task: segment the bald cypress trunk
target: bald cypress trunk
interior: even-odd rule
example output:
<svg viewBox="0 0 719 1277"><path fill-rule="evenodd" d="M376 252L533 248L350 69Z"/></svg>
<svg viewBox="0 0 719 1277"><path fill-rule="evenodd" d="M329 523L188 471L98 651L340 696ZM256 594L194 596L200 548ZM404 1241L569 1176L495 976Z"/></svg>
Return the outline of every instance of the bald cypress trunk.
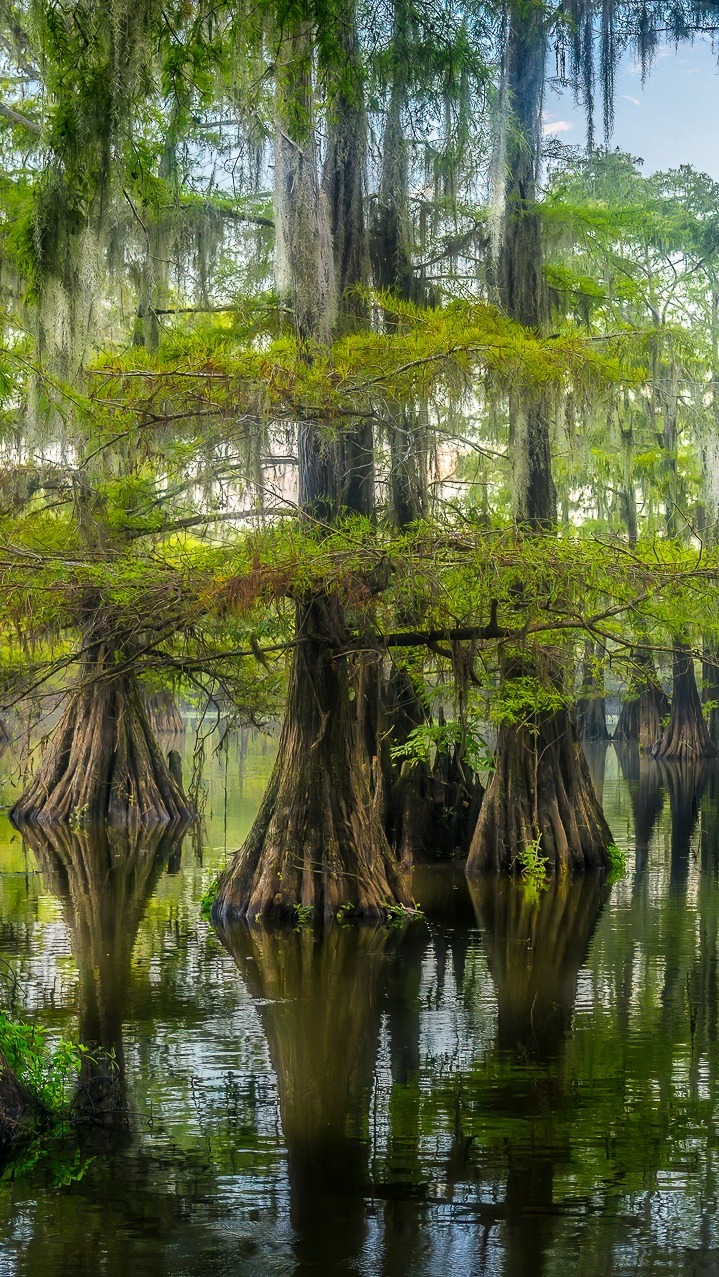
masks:
<svg viewBox="0 0 719 1277"><path fill-rule="evenodd" d="M655 757L670 761L707 759L716 757L719 751L712 739L703 715L701 702L697 688L691 649L676 639L673 654L673 693L669 721L652 751Z"/></svg>
<svg viewBox="0 0 719 1277"><path fill-rule="evenodd" d="M603 683L603 672L600 666L601 683L597 672L593 666L593 662L599 654L600 648L588 642L585 646L585 653L582 670L582 684L577 704L577 719L579 735L584 742L609 741L609 733L606 720L606 710Z"/></svg>
<svg viewBox="0 0 719 1277"><path fill-rule="evenodd" d="M296 904L330 916L345 902L363 916L381 916L389 904L410 903L405 875L389 845L383 827L376 706L378 673L374 659L347 653L348 629L342 599L330 586L297 602L296 645L290 671L288 697L277 757L270 783L249 837L220 880L214 915L291 919ZM279 250L293 307L297 337L305 358L311 361L315 347L328 348L337 313L337 292L350 286L362 259L361 201L358 196L363 150L351 128L362 129L361 86L356 82L354 100L341 91L335 104L321 194L314 111L312 31L306 23L297 21L282 41L277 66L277 124L276 171ZM370 513L373 505L372 446L365 426L329 433L318 420L299 424L299 503L306 516L328 524L344 512Z"/></svg>
<svg viewBox="0 0 719 1277"><path fill-rule="evenodd" d="M632 673L627 697L623 702L615 732L615 740L620 744L636 745L642 750L652 750L660 739L664 728L664 721L669 714L670 702L660 683L651 655L645 649L638 647L631 652Z"/></svg>
<svg viewBox="0 0 719 1277"><path fill-rule="evenodd" d="M612 838L578 741L575 718L567 708L537 713L521 724L502 724L498 733L494 770L479 813L467 860L468 876L488 870L518 872L518 853L537 838L553 869L579 869L607 864L606 850ZM542 6L512 0L505 56L505 76L512 114L508 127L504 229L499 269L500 290L505 311L528 328L539 331L546 323L548 312L544 277L541 226L536 205L536 186L541 154L541 123L548 38L547 18ZM548 535L556 524L556 496L551 467L550 404L542 390L515 389L510 396L510 455L515 523L527 535ZM564 679L551 654L545 672L514 656L504 661L502 679L542 678L561 691Z"/></svg>
<svg viewBox="0 0 719 1277"><path fill-rule="evenodd" d="M192 814L181 789L171 772L153 735L134 674L114 672L116 654L110 643L96 640L90 644L82 665L79 688L71 694L69 704L49 743L39 767L26 790L8 814L15 825L70 823L81 827L105 821L114 826L153 826L188 820Z"/></svg>

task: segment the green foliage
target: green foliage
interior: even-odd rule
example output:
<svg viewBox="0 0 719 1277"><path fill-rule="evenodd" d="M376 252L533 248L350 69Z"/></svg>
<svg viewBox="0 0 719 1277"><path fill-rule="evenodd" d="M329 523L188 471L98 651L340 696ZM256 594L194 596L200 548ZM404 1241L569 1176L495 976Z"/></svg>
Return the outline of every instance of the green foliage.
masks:
<svg viewBox="0 0 719 1277"><path fill-rule="evenodd" d="M543 719L566 708L571 702L571 697L561 689L535 675L526 674L516 677L505 678L490 706L490 719L498 725L508 725L526 728L530 731L536 731Z"/></svg>
<svg viewBox="0 0 719 1277"><path fill-rule="evenodd" d="M0 1011L0 1051L18 1080L27 1088L42 1110L53 1118L60 1118L66 1113L71 1089L76 1081L86 1048L63 1039L53 1044L47 1031L39 1026L12 1019L4 1011Z"/></svg>
<svg viewBox="0 0 719 1277"><path fill-rule="evenodd" d="M384 909L384 925L391 928L397 928L402 927L408 922L414 920L424 920L424 915L417 902L410 908L403 905L391 902L385 902L383 907Z"/></svg>
<svg viewBox="0 0 719 1277"><path fill-rule="evenodd" d="M210 921L214 904L217 894L219 883L219 876L212 880L202 896L200 902L200 915L203 920Z"/></svg>
<svg viewBox="0 0 719 1277"><path fill-rule="evenodd" d="M628 852L614 844L610 844L607 851L610 872L609 877L611 881L621 878L626 874L628 867Z"/></svg>
<svg viewBox="0 0 719 1277"><path fill-rule="evenodd" d="M72 1097L84 1059L89 1055L87 1047L64 1039L55 1042L43 1027L12 1018L5 1011L0 1011L0 1059L4 1059L12 1073L29 1094L32 1107L26 1123L3 1168L2 1177L15 1179L27 1175L42 1163L55 1187L65 1187L82 1179L93 1159L81 1153L74 1139L67 1139L73 1128Z"/></svg>
<svg viewBox="0 0 719 1277"><path fill-rule="evenodd" d="M424 762L433 768L437 755L452 755L460 749L462 759L476 772L492 768L492 752L487 743L474 725L462 725L459 721L453 720L442 723L423 723L410 731L404 743L390 747L390 756L397 761L406 759Z"/></svg>
<svg viewBox="0 0 719 1277"><path fill-rule="evenodd" d="M294 931L302 931L311 929L313 920L314 911L312 906L305 905L297 901L294 906L294 916L295 920Z"/></svg>
<svg viewBox="0 0 719 1277"><path fill-rule="evenodd" d="M538 835L518 852L517 859L526 893L529 899L537 899L540 892L546 888L548 881L548 858L542 854L542 846L541 835Z"/></svg>

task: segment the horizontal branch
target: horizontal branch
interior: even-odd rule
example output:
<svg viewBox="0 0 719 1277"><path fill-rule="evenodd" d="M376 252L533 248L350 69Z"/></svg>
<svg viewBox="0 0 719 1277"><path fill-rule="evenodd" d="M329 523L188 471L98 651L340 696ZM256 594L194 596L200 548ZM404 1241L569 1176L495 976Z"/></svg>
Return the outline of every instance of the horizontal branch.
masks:
<svg viewBox="0 0 719 1277"><path fill-rule="evenodd" d="M18 125L32 132L37 136L41 135L42 129L40 125L35 121L0 102L0 117L4 118L16 125Z"/></svg>

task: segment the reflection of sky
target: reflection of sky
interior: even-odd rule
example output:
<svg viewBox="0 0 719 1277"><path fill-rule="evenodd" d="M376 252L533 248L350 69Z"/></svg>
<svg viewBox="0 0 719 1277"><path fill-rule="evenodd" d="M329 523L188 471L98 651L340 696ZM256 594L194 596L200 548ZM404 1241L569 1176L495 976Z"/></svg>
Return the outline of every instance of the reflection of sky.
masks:
<svg viewBox="0 0 719 1277"><path fill-rule="evenodd" d="M693 45L683 44L676 50L670 46L660 47L644 86L640 68L631 56L623 60L616 77L615 125L610 144L644 159L644 172L649 173L689 164L719 180L719 136L716 125L719 114L719 75L716 57L708 40L702 38ZM550 89L545 101L545 131L567 145L583 145L585 140L584 110L576 107L569 92L558 93ZM597 137L601 138L601 106L598 102L596 114Z"/></svg>

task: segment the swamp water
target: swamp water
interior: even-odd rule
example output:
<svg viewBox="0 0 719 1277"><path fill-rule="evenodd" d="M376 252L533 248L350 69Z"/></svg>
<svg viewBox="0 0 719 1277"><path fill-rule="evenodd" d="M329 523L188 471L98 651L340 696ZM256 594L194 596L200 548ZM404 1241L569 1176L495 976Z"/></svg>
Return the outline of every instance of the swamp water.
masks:
<svg viewBox="0 0 719 1277"><path fill-rule="evenodd" d="M468 890L460 865L418 869L414 889L427 918L401 927L331 927L321 940L307 927L284 934L235 926L220 941L198 913L202 893L251 823L272 763L268 743L234 739L209 767L206 834L188 833L180 849L143 839L130 858L111 843L71 834L29 847L3 822L0 832L0 970L20 1012L61 1034L114 1049L119 1067L113 1079L82 1078L86 1099L102 1126L85 1151L94 1157L80 1182L54 1188L43 1173L0 1184L0 1277L178 1277L356 1273L374 1277L673 1275L719 1274L719 766L680 770L601 748L591 759L616 841L630 853L627 876L610 886L592 879L551 885L534 900L514 884L492 881Z"/></svg>

